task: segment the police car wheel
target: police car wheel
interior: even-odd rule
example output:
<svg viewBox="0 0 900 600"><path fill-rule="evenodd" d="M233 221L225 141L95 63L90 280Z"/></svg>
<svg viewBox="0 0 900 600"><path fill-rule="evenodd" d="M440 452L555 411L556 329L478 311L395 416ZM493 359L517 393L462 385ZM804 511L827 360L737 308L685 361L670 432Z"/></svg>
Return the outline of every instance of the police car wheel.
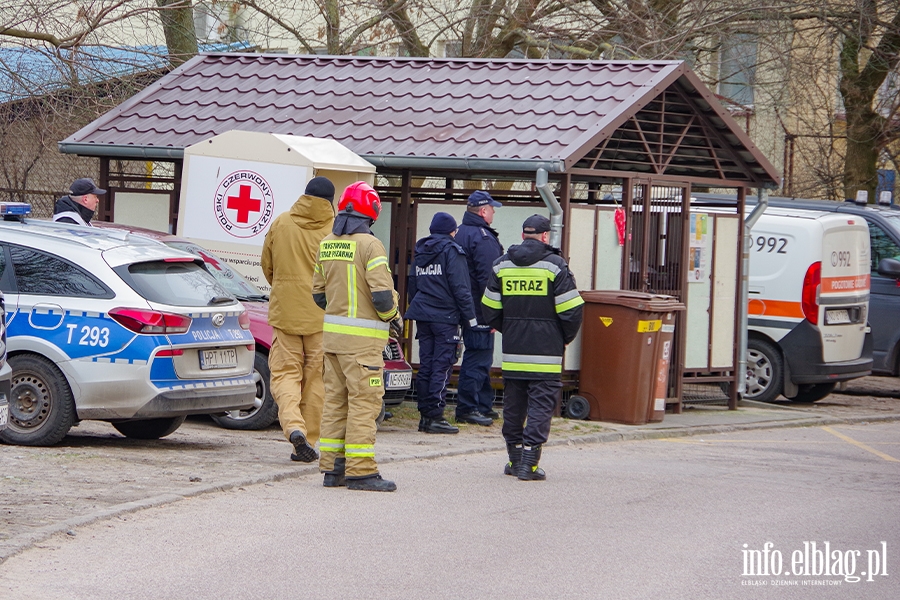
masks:
<svg viewBox="0 0 900 600"><path fill-rule="evenodd" d="M0 432L0 439L7 443L32 446L43 446L56 444L63 439L76 420L75 407L72 392L62 372L50 361L40 356L32 354L22 354L10 358L9 363L12 370L11 388L9 402L9 419L7 428Z"/></svg>
<svg viewBox="0 0 900 600"><path fill-rule="evenodd" d="M746 379L746 392L742 395L744 399L762 402L774 402L782 392L783 382L783 359L778 348L766 340L751 338L748 342Z"/></svg>
<svg viewBox="0 0 900 600"><path fill-rule="evenodd" d="M582 396L576 395L572 395L567 401L565 411L565 416L571 419L586 420L590 413L590 405L587 399Z"/></svg>
<svg viewBox="0 0 900 600"><path fill-rule="evenodd" d="M253 376L256 383L256 396L252 408L212 414L210 416L216 424L224 428L236 430L260 430L268 427L278 420L278 408L270 391L270 373L268 365L268 357L265 353L257 351L254 358L254 369Z"/></svg>
<svg viewBox="0 0 900 600"><path fill-rule="evenodd" d="M176 417L133 420L114 422L112 423L113 427L127 438L149 440L158 439L169 435L178 429L185 420L186 416L180 416Z"/></svg>

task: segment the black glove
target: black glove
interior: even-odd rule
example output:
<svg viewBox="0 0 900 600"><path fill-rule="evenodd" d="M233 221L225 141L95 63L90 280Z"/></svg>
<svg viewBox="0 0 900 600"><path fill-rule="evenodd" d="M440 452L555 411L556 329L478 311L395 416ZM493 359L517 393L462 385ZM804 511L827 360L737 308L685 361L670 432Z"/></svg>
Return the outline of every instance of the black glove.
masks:
<svg viewBox="0 0 900 600"><path fill-rule="evenodd" d="M402 338L404 331L404 322L402 317L399 312L398 312L394 319L389 322L389 329L392 336L396 338Z"/></svg>

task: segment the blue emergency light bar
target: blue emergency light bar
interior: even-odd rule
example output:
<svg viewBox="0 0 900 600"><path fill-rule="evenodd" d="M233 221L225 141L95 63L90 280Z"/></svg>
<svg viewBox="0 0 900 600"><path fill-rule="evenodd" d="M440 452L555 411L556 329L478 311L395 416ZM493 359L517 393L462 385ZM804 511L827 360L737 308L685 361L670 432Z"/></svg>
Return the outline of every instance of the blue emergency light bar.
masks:
<svg viewBox="0 0 900 600"><path fill-rule="evenodd" d="M29 215L31 212L31 205L24 202L2 202L0 205L0 214L4 217L10 216L11 217L23 217Z"/></svg>

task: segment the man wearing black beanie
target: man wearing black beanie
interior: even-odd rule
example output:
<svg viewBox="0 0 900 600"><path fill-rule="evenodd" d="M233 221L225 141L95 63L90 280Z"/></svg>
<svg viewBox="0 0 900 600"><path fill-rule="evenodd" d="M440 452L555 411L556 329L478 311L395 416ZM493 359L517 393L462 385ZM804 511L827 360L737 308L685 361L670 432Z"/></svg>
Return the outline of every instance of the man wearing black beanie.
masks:
<svg viewBox="0 0 900 600"><path fill-rule="evenodd" d="M409 278L409 306L406 315L407 320L415 320L417 325L416 337L419 342L420 365L416 378L417 399L420 418L419 431L436 434L457 434L459 429L447 422L444 416L446 385L456 357L457 347L460 341L460 324L470 327L476 325L474 304L470 289L469 274L464 250L452 239L458 227L455 220L449 213L439 212L434 215L430 227L430 234L416 243L413 270Z"/></svg>
<svg viewBox="0 0 900 600"><path fill-rule="evenodd" d="M320 176L309 180L304 193L287 212L275 218L265 238L261 260L264 275L271 286L268 320L273 329L272 345L269 356L270 384L272 394L278 407L278 417L285 437L294 447L291 460L310 463L319 458L314 447L319 438L324 400L323 310L312 300L312 280L320 241L331 232L335 214L333 206L335 187L329 179Z"/></svg>

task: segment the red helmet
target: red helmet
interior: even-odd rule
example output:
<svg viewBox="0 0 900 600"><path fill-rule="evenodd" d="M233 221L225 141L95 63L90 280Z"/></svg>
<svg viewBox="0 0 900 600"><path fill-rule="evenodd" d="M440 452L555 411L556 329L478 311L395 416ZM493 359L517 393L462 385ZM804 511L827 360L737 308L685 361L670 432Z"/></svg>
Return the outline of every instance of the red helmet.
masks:
<svg viewBox="0 0 900 600"><path fill-rule="evenodd" d="M375 220L377 220L381 211L381 202L378 193L369 185L361 180L352 184L345 189L341 196L338 206L338 211L354 212Z"/></svg>

